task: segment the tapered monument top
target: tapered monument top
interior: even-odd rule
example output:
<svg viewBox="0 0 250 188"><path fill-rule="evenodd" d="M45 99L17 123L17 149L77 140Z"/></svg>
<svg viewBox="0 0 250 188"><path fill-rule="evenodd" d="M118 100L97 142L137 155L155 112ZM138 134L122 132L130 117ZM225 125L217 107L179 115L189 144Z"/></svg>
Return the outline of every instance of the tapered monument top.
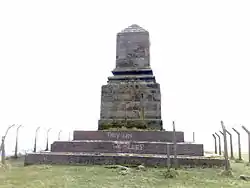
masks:
<svg viewBox="0 0 250 188"><path fill-rule="evenodd" d="M120 74L126 70L126 74L130 74L132 72L128 73L127 71L130 70L137 70L137 73L140 70L150 69L148 74L151 74L150 63L150 51L149 32L138 25L136 24L132 24L132 25L126 28L119 33L117 34L116 55L116 67L113 72L113 74Z"/></svg>
<svg viewBox="0 0 250 188"><path fill-rule="evenodd" d="M120 33L132 33L139 32L148 33L148 31L136 24L132 24L132 25L122 30Z"/></svg>

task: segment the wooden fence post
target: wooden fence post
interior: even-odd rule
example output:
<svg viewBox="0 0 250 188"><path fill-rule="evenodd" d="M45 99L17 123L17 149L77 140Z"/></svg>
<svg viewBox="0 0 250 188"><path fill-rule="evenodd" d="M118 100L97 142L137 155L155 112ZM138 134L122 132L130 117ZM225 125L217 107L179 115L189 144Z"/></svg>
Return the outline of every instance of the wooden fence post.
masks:
<svg viewBox="0 0 250 188"><path fill-rule="evenodd" d="M238 138L238 154L239 160L242 160L241 149L241 142L240 133L234 128L232 128L235 133L237 134Z"/></svg>
<svg viewBox="0 0 250 188"><path fill-rule="evenodd" d="M248 134L248 154L249 160L248 160L250 164L250 131L244 126L242 126L243 130Z"/></svg>
<svg viewBox="0 0 250 188"><path fill-rule="evenodd" d="M223 154L221 152L221 139L219 134L215 132L215 134L218 138L219 151L219 155Z"/></svg>
<svg viewBox="0 0 250 188"><path fill-rule="evenodd" d="M174 165L176 170L178 168L177 153L177 149L176 134L175 127L175 123L173 120L173 137L174 151Z"/></svg>
<svg viewBox="0 0 250 188"><path fill-rule="evenodd" d="M214 138L214 142L215 154L219 153L217 151L217 140L215 134L212 134L213 138Z"/></svg>
<svg viewBox="0 0 250 188"><path fill-rule="evenodd" d="M226 132L229 136L230 142L230 159L232 159L233 161L234 158L233 145L232 135L227 129Z"/></svg>
<svg viewBox="0 0 250 188"><path fill-rule="evenodd" d="M225 164L225 170L228 171L230 170L230 163L228 158L228 154L227 141L227 134L226 129L224 125L223 121L221 121L222 131L223 129L224 144L224 150Z"/></svg>

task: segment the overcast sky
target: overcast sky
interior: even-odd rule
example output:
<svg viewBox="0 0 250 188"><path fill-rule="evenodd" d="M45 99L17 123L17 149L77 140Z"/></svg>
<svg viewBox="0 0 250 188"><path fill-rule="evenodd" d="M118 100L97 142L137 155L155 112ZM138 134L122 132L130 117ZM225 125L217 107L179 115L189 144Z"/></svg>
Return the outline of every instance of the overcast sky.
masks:
<svg viewBox="0 0 250 188"><path fill-rule="evenodd" d="M249 72L250 52L250 0L235 1L209 0L180 0L176 1L160 0L155 1L145 0L112 0L71 1L67 0L17 1L0 1L0 132L2 136L6 128L12 124L21 124L25 126L20 130L20 149L32 149L35 130L38 126L42 127L39 136L39 148L45 149L45 129L52 127L50 142L57 139L58 131L62 129L62 139L68 140L68 131L79 130L96 130L100 113L100 105L101 85L107 84L107 77L112 75L111 71L115 66L116 33L132 24L137 24L150 32L151 48L151 65L157 80L161 85L162 103L162 116L165 130L171 129L171 123L175 119L177 130L186 131L185 137L187 141L192 141L192 131L196 131L196 142L205 144L205 150L213 150L213 140L211 134L216 131L220 130L220 123L222 119L228 128L235 127L242 131L240 125L244 125L250 129L250 92L249 88L250 76ZM8 152L14 151L14 142L15 128L8 133L7 141ZM243 150L247 148L245 133L243 139Z"/></svg>

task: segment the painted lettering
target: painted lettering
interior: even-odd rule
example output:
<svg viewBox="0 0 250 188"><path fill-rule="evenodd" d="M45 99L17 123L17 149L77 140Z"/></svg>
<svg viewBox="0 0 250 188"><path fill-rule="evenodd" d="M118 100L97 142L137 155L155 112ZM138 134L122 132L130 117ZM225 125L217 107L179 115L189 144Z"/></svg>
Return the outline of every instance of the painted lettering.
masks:
<svg viewBox="0 0 250 188"><path fill-rule="evenodd" d="M118 139L116 140L121 139L125 139L129 140L133 138L133 137L132 133L128 133L114 132L107 132L107 135L109 138Z"/></svg>
<svg viewBox="0 0 250 188"><path fill-rule="evenodd" d="M136 151L140 151L144 150L144 144L140 144L124 143L114 143L113 145L113 149L118 150L124 152L131 150Z"/></svg>

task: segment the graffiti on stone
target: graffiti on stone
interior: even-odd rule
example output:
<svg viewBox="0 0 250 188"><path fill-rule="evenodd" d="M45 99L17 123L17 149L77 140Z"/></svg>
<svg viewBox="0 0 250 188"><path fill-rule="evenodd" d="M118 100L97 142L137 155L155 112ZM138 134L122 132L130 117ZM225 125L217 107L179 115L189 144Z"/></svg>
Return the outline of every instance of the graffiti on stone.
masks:
<svg viewBox="0 0 250 188"><path fill-rule="evenodd" d="M118 132L107 132L107 136L110 138L113 138L114 140L114 138L118 140L119 139L125 139L129 140L133 138L133 137L132 133L128 133Z"/></svg>
<svg viewBox="0 0 250 188"><path fill-rule="evenodd" d="M121 151L125 152L129 150L140 151L144 150L144 144L140 144L126 143L113 143L113 149L120 151Z"/></svg>

